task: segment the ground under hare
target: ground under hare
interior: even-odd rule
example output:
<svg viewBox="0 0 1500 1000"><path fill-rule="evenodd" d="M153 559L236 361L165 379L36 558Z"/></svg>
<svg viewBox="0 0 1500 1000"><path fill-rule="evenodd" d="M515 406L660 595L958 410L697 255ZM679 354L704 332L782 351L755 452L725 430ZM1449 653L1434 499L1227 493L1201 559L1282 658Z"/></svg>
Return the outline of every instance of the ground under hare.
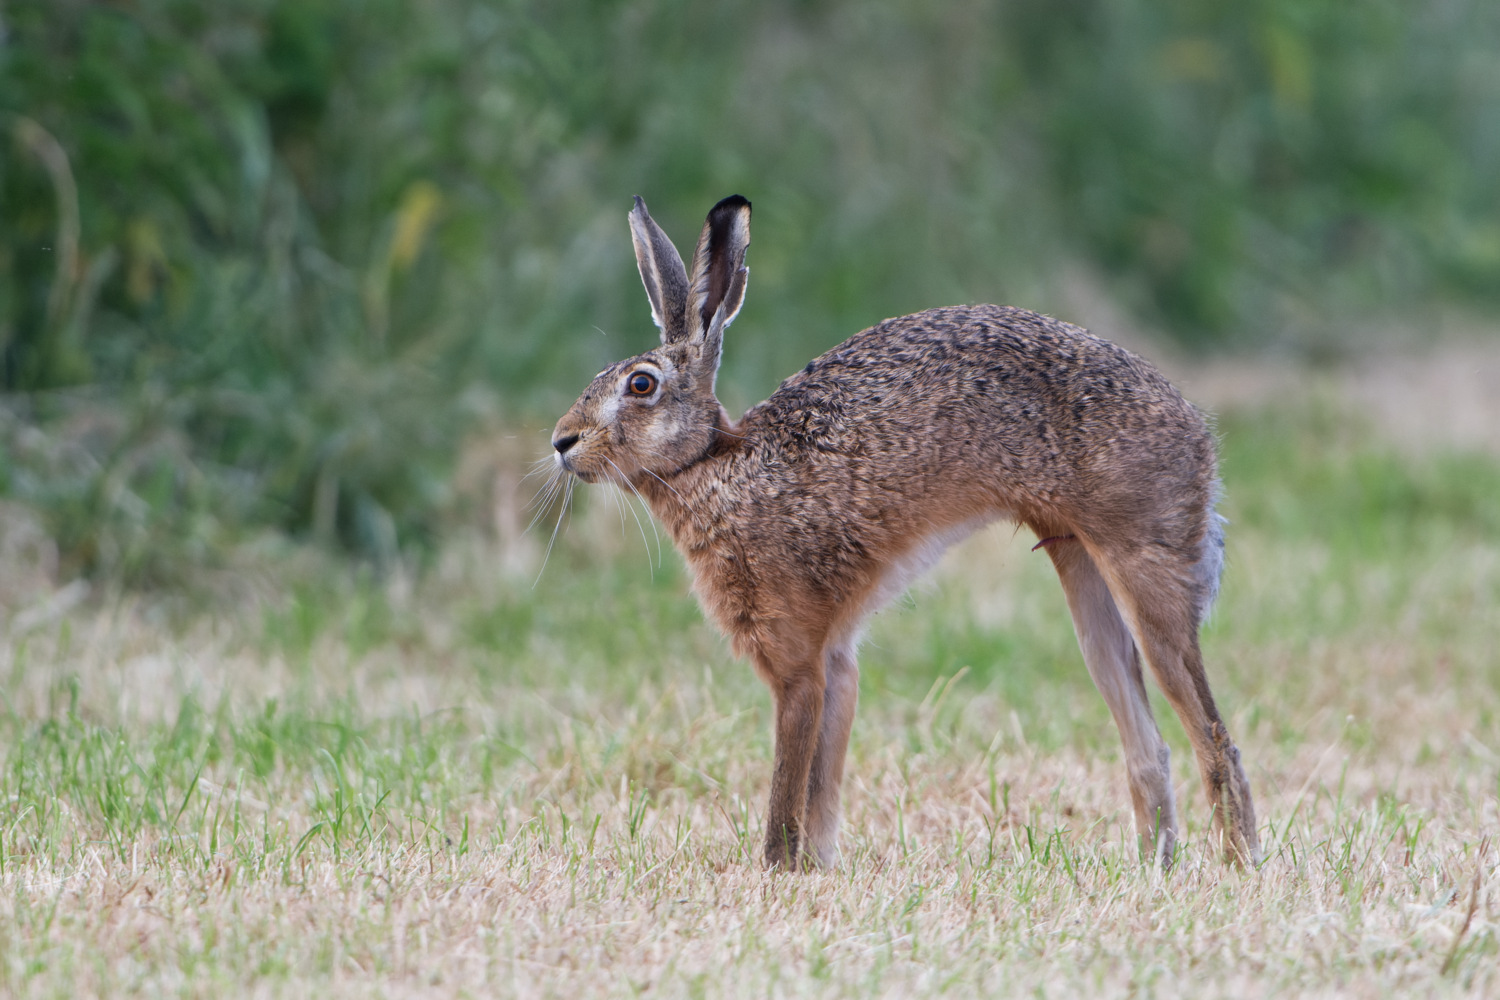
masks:
<svg viewBox="0 0 1500 1000"><path fill-rule="evenodd" d="M639 197L629 217L636 255L662 345L603 370L555 427L556 472L633 487L667 528L691 569L700 602L771 689L775 704L775 760L766 825L765 860L772 867L836 862L843 764L857 700L856 645L866 619L950 545L998 518L1034 529L1062 581L1085 662L1119 726L1142 855L1163 866L1172 862L1176 820L1167 748L1156 726L1142 679L1143 659L1187 729L1227 859L1254 863L1259 855L1250 788L1211 693L1197 642L1199 626L1217 589L1223 549L1214 443L1202 417L1147 361L1071 325L1024 310L987 305L937 309L881 322L816 359L735 422L714 396L724 331L739 311L746 289L751 203L733 195L711 209L688 270Z"/></svg>

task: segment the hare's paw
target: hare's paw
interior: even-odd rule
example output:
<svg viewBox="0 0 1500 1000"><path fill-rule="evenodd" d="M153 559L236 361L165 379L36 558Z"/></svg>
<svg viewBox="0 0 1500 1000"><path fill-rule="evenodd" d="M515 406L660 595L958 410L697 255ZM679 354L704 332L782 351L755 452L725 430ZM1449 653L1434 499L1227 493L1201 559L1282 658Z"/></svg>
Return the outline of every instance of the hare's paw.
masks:
<svg viewBox="0 0 1500 1000"><path fill-rule="evenodd" d="M794 826L784 826L768 832L765 845L764 860L767 870L792 872L801 870L811 860L802 847L801 831Z"/></svg>
<svg viewBox="0 0 1500 1000"><path fill-rule="evenodd" d="M1232 743L1226 730L1220 723L1214 733L1219 765L1214 772L1216 800L1215 818L1222 844L1225 861L1240 867L1255 867L1261 862L1261 853L1256 825L1255 812L1248 781L1242 767L1238 748Z"/></svg>

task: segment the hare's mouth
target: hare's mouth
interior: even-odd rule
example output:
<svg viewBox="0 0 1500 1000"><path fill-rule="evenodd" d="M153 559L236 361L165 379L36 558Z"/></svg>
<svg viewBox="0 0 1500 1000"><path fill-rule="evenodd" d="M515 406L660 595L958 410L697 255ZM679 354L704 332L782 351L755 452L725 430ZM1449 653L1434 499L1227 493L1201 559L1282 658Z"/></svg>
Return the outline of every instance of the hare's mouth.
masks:
<svg viewBox="0 0 1500 1000"><path fill-rule="evenodd" d="M586 483L594 484L608 479L608 467L600 468L597 463L589 460L591 456L575 454L571 452L567 454L557 454L556 459L556 465L562 471Z"/></svg>
<svg viewBox="0 0 1500 1000"><path fill-rule="evenodd" d="M558 469L586 482L593 482L598 474L580 467L576 456L571 456L564 454L556 454L555 461Z"/></svg>

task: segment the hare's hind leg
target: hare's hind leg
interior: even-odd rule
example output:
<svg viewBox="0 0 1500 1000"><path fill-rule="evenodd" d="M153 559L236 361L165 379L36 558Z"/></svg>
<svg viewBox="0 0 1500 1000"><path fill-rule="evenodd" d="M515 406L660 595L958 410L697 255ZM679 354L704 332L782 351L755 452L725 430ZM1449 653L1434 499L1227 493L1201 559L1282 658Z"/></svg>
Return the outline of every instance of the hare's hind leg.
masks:
<svg viewBox="0 0 1500 1000"><path fill-rule="evenodd" d="M1226 860L1239 864L1258 864L1259 848L1253 802L1238 752L1219 714L1206 675L1198 638L1200 617L1207 604L1212 581L1203 580L1197 566L1183 567L1178 555L1153 545L1100 556L1100 565L1121 612L1160 687L1183 724L1192 745Z"/></svg>
<svg viewBox="0 0 1500 1000"><path fill-rule="evenodd" d="M1175 808L1170 775L1170 754L1153 717L1145 689L1136 645L1098 568L1082 545L1073 540L1047 546L1067 597L1079 644L1091 677L1107 703L1123 741L1128 779L1143 859L1164 868L1171 865L1175 846Z"/></svg>
<svg viewBox="0 0 1500 1000"><path fill-rule="evenodd" d="M821 867L832 867L838 860L838 835L841 815L840 793L845 757L858 699L858 668L852 643L829 645L824 657L826 673L823 706L817 744L811 767L806 812L806 843L804 848Z"/></svg>

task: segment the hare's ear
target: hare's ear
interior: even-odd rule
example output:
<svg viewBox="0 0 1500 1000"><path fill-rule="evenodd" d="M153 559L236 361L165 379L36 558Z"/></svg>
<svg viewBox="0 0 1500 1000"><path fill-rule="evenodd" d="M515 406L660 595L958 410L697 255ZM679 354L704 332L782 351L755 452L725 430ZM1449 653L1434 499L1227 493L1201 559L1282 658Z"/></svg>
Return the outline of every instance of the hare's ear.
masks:
<svg viewBox="0 0 1500 1000"><path fill-rule="evenodd" d="M711 356L716 365L724 328L733 321L743 302L748 274L743 262L750 239L751 203L740 195L732 195L719 202L709 213L694 254L686 319L689 341L704 342L704 356Z"/></svg>
<svg viewBox="0 0 1500 1000"><path fill-rule="evenodd" d="M689 288L685 267L677 250L649 214L643 200L636 195L633 209L629 214L633 245L641 278L650 300L653 321L660 329L663 344L688 339L686 312Z"/></svg>

